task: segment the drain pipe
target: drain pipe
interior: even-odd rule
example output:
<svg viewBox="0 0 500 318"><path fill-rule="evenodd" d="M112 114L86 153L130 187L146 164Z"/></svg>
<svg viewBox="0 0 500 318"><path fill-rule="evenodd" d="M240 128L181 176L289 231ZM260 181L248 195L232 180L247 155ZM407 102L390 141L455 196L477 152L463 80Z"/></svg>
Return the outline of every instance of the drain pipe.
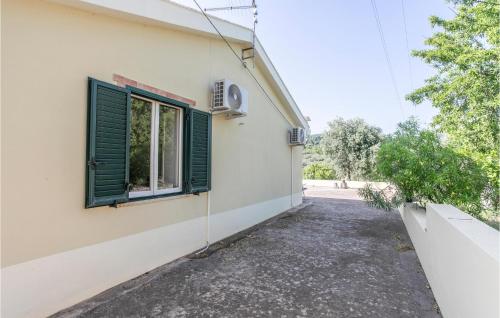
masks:
<svg viewBox="0 0 500 318"><path fill-rule="evenodd" d="M210 245L210 216L211 208L210 210L211 200L211 191L208 191L207 194L207 210L206 229L206 243L204 247L194 253L195 255L199 255L207 251Z"/></svg>
<svg viewBox="0 0 500 318"><path fill-rule="evenodd" d="M207 212L206 231L206 239L207 249L210 244L210 225L211 207L211 191L208 191L207 196Z"/></svg>
<svg viewBox="0 0 500 318"><path fill-rule="evenodd" d="M206 230L206 243L205 247L202 248L193 254L197 255L201 254L208 250L208 249L210 245L210 225L211 203L211 190L209 189L207 193L207 209ZM209 74L210 83L211 83L215 82L212 80L212 63L210 63ZM209 43L209 55L211 61L212 51L212 40L210 40ZM211 101L213 97L213 93L210 97ZM211 174L212 176L212 171L210 171L210 176ZM210 166L210 170L212 169L211 164ZM210 109L210 113L212 114L212 112Z"/></svg>
<svg viewBox="0 0 500 318"><path fill-rule="evenodd" d="M290 164L291 162L290 177L290 183L291 181L290 188L290 208L293 208L293 147L294 146L290 147L291 151L291 157Z"/></svg>

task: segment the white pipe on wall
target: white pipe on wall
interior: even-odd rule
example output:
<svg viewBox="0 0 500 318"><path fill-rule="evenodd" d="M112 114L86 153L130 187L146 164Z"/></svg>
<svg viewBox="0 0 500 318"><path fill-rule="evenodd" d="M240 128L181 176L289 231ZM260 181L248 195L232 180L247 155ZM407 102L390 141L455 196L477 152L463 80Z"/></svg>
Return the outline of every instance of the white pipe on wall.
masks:
<svg viewBox="0 0 500 318"><path fill-rule="evenodd" d="M211 245L210 244L210 222L211 204L211 191L208 191L207 196L207 212L206 231L206 238L207 246Z"/></svg>
<svg viewBox="0 0 500 318"><path fill-rule="evenodd" d="M290 189L290 206L292 209L293 205L293 147L290 147L291 158L290 162L291 166L290 173L290 182L291 180Z"/></svg>

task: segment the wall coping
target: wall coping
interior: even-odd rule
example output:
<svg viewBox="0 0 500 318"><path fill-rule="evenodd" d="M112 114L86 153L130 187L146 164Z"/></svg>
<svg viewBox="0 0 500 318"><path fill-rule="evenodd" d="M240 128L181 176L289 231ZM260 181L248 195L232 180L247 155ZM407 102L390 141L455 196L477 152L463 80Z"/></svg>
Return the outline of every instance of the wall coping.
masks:
<svg viewBox="0 0 500 318"><path fill-rule="evenodd" d="M346 179L346 181L348 188L355 189L363 188L366 184L370 184L376 188L380 190L381 190L388 186L389 184L385 182L362 181L347 181ZM341 180L318 180L304 179L303 184L307 186L318 187L334 187L334 184L341 185L339 184L343 181Z"/></svg>
<svg viewBox="0 0 500 318"><path fill-rule="evenodd" d="M427 213L434 213L452 226L456 230L466 237L478 247L498 262L500 259L500 232L481 221L451 205L445 204L427 204Z"/></svg>
<svg viewBox="0 0 500 318"><path fill-rule="evenodd" d="M426 211L418 209L409 204L400 207L401 216L414 246L421 264L440 309L443 317L473 317L498 318L500 309L498 305L499 293L499 255L500 233L495 229L450 205L428 203ZM419 217L424 217L426 225L426 230L422 230Z"/></svg>

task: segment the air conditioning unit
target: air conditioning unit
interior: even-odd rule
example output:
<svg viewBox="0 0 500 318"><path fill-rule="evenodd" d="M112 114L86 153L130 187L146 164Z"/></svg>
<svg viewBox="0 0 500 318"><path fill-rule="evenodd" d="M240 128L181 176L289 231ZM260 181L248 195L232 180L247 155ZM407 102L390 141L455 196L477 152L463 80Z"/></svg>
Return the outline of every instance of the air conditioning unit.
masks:
<svg viewBox="0 0 500 318"><path fill-rule="evenodd" d="M212 111L214 114L221 113L225 113L227 118L234 118L244 116L248 113L248 94L246 90L237 84L229 80L220 80L215 82L213 92Z"/></svg>
<svg viewBox="0 0 500 318"><path fill-rule="evenodd" d="M294 145L304 145L306 141L306 137L305 130L302 128L292 128L289 132L289 144L293 146Z"/></svg>

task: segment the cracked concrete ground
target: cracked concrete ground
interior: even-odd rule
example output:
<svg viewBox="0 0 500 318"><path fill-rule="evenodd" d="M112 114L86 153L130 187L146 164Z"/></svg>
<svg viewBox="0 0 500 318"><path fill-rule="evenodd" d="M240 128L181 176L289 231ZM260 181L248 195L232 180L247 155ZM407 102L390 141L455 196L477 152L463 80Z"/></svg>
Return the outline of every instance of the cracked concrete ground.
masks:
<svg viewBox="0 0 500 318"><path fill-rule="evenodd" d="M385 212L368 207L358 199L355 190L339 190L320 188L314 188L307 191L309 206L295 213L286 213L275 219L260 226L254 231L201 259L181 259L109 290L75 306L58 313L53 317L373 317L440 317L433 296L401 219L397 212Z"/></svg>

